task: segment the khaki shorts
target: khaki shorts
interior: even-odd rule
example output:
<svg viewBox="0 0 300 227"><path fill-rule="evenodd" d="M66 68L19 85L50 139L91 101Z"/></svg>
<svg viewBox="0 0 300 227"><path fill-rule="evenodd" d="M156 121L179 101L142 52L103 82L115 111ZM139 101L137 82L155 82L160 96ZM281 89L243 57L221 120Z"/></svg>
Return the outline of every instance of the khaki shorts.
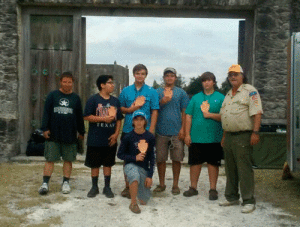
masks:
<svg viewBox="0 0 300 227"><path fill-rule="evenodd" d="M52 162L59 161L61 160L61 156L64 161L68 161L72 162L76 160L77 150L77 143L71 144L66 144L50 141L46 141L45 144L45 150L44 154L46 161Z"/></svg>
<svg viewBox="0 0 300 227"><path fill-rule="evenodd" d="M183 141L179 140L178 136L164 136L157 134L156 135L156 161L157 163L164 162L168 160L168 152L170 149L170 158L172 161L176 161L180 162L183 161L184 155L184 145Z"/></svg>

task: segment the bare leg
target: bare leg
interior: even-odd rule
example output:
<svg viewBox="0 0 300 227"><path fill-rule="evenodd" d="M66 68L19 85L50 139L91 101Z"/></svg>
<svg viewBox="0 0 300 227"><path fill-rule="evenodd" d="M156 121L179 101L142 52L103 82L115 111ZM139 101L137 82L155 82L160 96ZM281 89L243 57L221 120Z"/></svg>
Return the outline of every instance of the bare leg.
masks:
<svg viewBox="0 0 300 227"><path fill-rule="evenodd" d="M91 171L91 177L95 177L99 176L99 168L92 168Z"/></svg>
<svg viewBox="0 0 300 227"><path fill-rule="evenodd" d="M53 172L54 168L54 162L46 162L44 168L44 170L43 175L46 176L51 176Z"/></svg>
<svg viewBox="0 0 300 227"><path fill-rule="evenodd" d="M104 176L111 176L111 167L103 167L103 172ZM125 182L129 184L127 181Z"/></svg>
<svg viewBox="0 0 300 227"><path fill-rule="evenodd" d="M190 168L190 176L191 186L192 188L197 189L197 185L199 178L201 170L202 165L191 165Z"/></svg>
<svg viewBox="0 0 300 227"><path fill-rule="evenodd" d="M70 178L72 170L72 162L68 161L64 161L63 167L63 171L64 177Z"/></svg>
<svg viewBox="0 0 300 227"><path fill-rule="evenodd" d="M216 186L219 172L219 167L217 166L212 165L208 164L207 163L208 171L209 178L210 184L210 189L212 189L216 190Z"/></svg>
<svg viewBox="0 0 300 227"><path fill-rule="evenodd" d="M129 185L131 200L131 204L136 204L137 202L137 198L136 200L137 196L138 188L138 183L139 182L135 181L133 182Z"/></svg>
<svg viewBox="0 0 300 227"><path fill-rule="evenodd" d="M157 166L159 178L160 186L164 187L165 185L165 178L166 166L166 162L159 162L161 163L157 163Z"/></svg>
<svg viewBox="0 0 300 227"><path fill-rule="evenodd" d="M173 178L173 187L176 188L178 187L179 178L181 167L181 162L176 161L172 161Z"/></svg>

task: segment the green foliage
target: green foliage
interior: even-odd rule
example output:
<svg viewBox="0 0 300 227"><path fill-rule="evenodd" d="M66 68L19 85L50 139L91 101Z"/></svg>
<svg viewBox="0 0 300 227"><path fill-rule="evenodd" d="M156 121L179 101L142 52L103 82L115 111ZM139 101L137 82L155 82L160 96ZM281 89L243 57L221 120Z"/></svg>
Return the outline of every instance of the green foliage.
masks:
<svg viewBox="0 0 300 227"><path fill-rule="evenodd" d="M152 87L155 89L159 88L160 87L162 86L160 85L155 81L157 80L154 80L153 83Z"/></svg>
<svg viewBox="0 0 300 227"><path fill-rule="evenodd" d="M187 86L185 90L189 96L192 96L204 90L203 89L202 83L200 79L200 76L199 76L196 78L194 77L190 79L189 85Z"/></svg>
<svg viewBox="0 0 300 227"><path fill-rule="evenodd" d="M231 88L231 86L227 79L222 83L220 90L219 88L219 92L225 95L226 95Z"/></svg>

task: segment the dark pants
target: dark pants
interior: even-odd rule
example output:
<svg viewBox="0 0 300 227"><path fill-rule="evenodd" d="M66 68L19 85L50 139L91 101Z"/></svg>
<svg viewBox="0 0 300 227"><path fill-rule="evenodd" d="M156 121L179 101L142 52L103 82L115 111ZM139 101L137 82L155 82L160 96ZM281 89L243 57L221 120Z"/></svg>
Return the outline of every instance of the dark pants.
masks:
<svg viewBox="0 0 300 227"><path fill-rule="evenodd" d="M226 183L225 196L228 201L239 200L240 197L239 192L239 187L240 185L240 190L243 201L243 205L248 204L255 204L254 191L254 172L252 168L253 162L252 154L253 152L253 148L250 144L251 132L247 132L233 133L226 132L225 139L224 149L225 161L225 167L227 180Z"/></svg>

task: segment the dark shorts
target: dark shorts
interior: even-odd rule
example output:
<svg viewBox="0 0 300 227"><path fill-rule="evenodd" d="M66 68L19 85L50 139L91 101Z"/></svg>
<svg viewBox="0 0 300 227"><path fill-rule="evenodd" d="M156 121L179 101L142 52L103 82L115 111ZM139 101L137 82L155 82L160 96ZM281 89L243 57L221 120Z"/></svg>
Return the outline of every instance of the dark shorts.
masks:
<svg viewBox="0 0 300 227"><path fill-rule="evenodd" d="M216 166L221 166L221 159L223 159L223 150L220 143L192 143L190 147L189 146L189 151L188 164L191 165L199 165L205 163Z"/></svg>
<svg viewBox="0 0 300 227"><path fill-rule="evenodd" d="M108 146L98 147L87 146L87 152L85 162L85 166L92 168L99 168L103 165L105 167L110 167L114 165L115 165L115 160L117 148L117 145L115 145L111 147Z"/></svg>

